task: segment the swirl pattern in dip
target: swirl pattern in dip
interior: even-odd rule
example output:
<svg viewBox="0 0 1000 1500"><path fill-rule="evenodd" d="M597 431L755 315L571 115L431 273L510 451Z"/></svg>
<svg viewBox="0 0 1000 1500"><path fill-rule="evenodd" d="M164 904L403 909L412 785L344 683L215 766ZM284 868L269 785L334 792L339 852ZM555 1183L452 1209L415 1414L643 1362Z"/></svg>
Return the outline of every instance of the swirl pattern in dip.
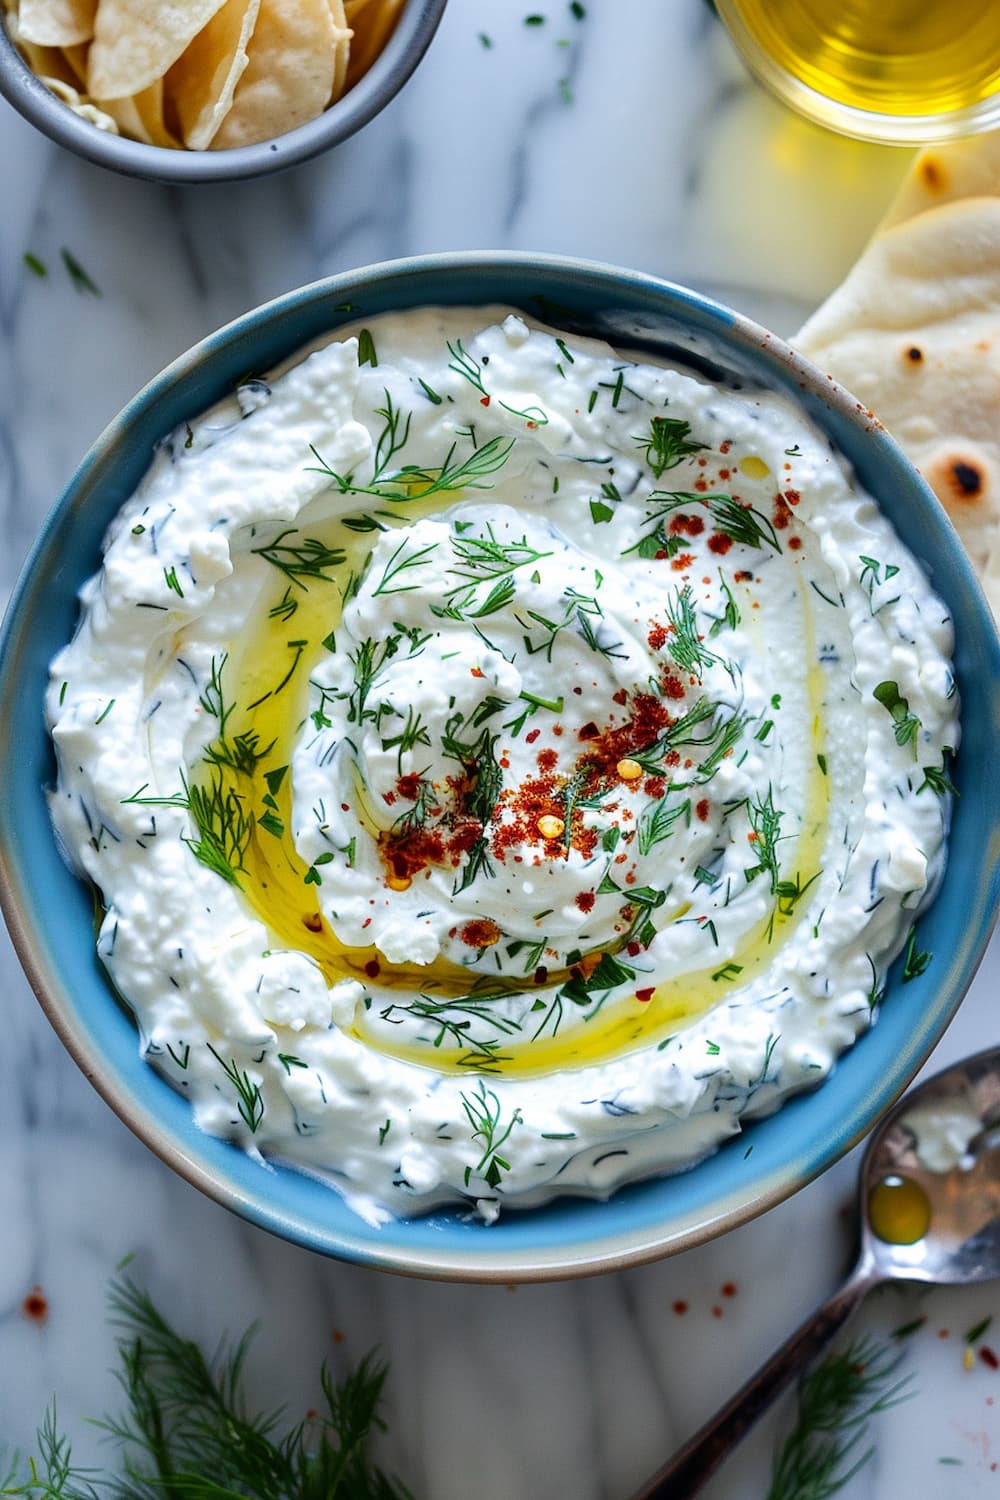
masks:
<svg viewBox="0 0 1000 1500"><path fill-rule="evenodd" d="M137 1018L144 1052L187 1095L203 1128L325 1174L363 1213L408 1212L466 1197L484 1214L688 1164L788 1093L818 1081L873 1016L886 971L942 868L957 725L949 619L917 565L841 460L789 400L769 392L728 390L493 311L393 315L311 353L272 381L258 380L167 442L109 532L103 570L85 587L80 631L54 662L47 706L60 769L52 810L66 849L102 892L99 955Z"/></svg>

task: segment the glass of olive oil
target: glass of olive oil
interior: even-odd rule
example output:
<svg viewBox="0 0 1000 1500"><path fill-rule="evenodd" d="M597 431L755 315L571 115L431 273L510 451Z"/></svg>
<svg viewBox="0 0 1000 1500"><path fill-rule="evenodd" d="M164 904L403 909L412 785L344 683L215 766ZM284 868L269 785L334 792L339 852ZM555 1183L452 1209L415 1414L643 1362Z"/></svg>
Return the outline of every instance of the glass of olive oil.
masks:
<svg viewBox="0 0 1000 1500"><path fill-rule="evenodd" d="M718 12L751 69L782 99L813 120L846 135L888 143L920 144L1000 127L1000 0L716 0Z"/></svg>

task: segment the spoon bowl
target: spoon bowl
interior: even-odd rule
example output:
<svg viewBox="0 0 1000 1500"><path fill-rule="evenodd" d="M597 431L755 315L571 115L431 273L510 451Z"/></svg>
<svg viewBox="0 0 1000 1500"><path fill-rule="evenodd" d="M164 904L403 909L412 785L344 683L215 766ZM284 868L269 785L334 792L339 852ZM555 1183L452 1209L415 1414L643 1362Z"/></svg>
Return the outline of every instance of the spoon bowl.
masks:
<svg viewBox="0 0 1000 1500"><path fill-rule="evenodd" d="M861 1247L859 1270L867 1267L874 1281L907 1280L938 1284L961 1284L1000 1277L1000 1049L989 1049L943 1071L905 1095L875 1133L864 1156L860 1185ZM926 1219L924 1232L911 1239L923 1208Z"/></svg>
<svg viewBox="0 0 1000 1500"><path fill-rule="evenodd" d="M970 1284L1000 1277L1000 1047L983 1051L937 1074L904 1095L874 1133L864 1154L859 1181L860 1247L857 1262L842 1286L822 1304L713 1418L633 1496L633 1500L683 1500L698 1493L725 1458L794 1377L813 1360L872 1288L889 1281L913 1281L928 1284Z"/></svg>

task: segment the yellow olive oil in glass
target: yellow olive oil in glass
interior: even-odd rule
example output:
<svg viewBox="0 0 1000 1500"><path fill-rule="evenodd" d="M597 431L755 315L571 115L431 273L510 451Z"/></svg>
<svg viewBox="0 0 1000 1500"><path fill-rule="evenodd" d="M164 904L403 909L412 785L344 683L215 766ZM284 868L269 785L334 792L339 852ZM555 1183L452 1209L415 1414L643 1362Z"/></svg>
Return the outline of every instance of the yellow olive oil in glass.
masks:
<svg viewBox="0 0 1000 1500"><path fill-rule="evenodd" d="M738 46L760 77L790 103L820 122L848 133L888 141L943 139L1000 123L1000 0L817 0L718 0L718 9Z"/></svg>

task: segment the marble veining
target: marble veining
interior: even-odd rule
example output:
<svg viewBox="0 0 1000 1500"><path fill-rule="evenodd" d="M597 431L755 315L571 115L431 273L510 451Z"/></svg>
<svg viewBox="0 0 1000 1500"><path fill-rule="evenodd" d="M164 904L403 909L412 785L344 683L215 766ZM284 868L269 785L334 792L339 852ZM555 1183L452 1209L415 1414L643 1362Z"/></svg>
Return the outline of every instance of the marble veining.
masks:
<svg viewBox="0 0 1000 1500"><path fill-rule="evenodd" d="M749 81L703 0L589 0L583 22L560 0L546 5L544 26L524 27L527 9L491 0L452 0L431 51L401 96L356 138L325 158L271 181L200 189L157 187L114 177L61 151L0 105L0 599L5 598L44 515L91 441L136 388L202 334L260 301L324 274L401 254L464 248L528 248L617 261L708 289L788 333L837 280L882 213L908 156L835 138L790 116ZM0 1436L24 1449L52 1392L85 1464L101 1456L96 1434L81 1421L116 1403L103 1292L122 1255L182 1328L209 1341L260 1320L249 1376L253 1400L300 1415L315 1401L320 1360L342 1372L374 1344L391 1360L382 1459L427 1500L623 1500L836 1282L849 1254L855 1160L846 1160L787 1203L711 1245L645 1268L576 1283L511 1289L422 1283L328 1262L241 1223L171 1173L113 1116L72 1064L36 1006L5 935L0 941ZM1000 1308L1000 1286L966 1291L888 1289L870 1299L854 1331L887 1332L926 1312L927 1325L901 1348L915 1395L876 1423L876 1455L842 1492L846 1500L959 1500L994 1492L1000 1449L1000 1372L961 1366L964 1330ZM772 1449L791 1416L787 1399L704 1491L711 1500L753 1500L766 1494ZM930 1069L996 1040L992 1000L1000 970L996 943ZM100 296L76 290L60 259L65 246L95 280ZM27 1317L23 1302L37 1285L49 1304L43 1322ZM49 267L43 280L24 265L27 250Z"/></svg>

